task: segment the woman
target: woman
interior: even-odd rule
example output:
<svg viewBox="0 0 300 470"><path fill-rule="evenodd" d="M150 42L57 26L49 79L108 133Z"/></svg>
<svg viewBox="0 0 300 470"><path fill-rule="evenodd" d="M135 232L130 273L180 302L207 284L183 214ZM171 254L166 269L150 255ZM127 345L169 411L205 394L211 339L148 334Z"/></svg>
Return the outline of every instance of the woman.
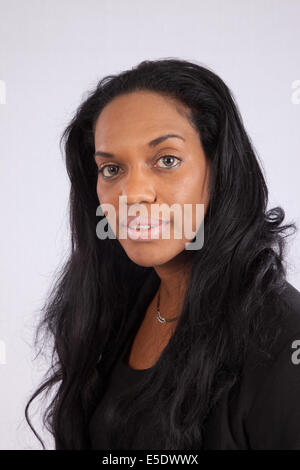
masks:
<svg viewBox="0 0 300 470"><path fill-rule="evenodd" d="M295 224L283 225L284 211L280 206L267 211L268 190L253 148L230 90L216 74L200 65L183 60L168 59L144 62L118 75L105 77L81 105L63 135L67 171L71 181L70 212L72 251L44 308L36 339L41 331L50 332L54 339L52 371L28 402L25 412L29 425L28 408L35 396L57 384L56 393L44 416L44 421L54 436L56 449L257 449L300 448L300 367L297 354L300 337L300 293L287 281L284 260L285 237L288 229L296 230ZM139 226L153 223L151 209L160 203L169 208L174 204L184 211L185 205L192 207L192 232L176 237L181 219L166 211L159 229ZM130 211L142 207L147 212L136 220ZM105 204L115 209L116 219L104 211ZM200 232L205 243L192 247ZM202 220L196 217L196 207L204 208ZM106 223L107 231L97 230L99 221ZM121 223L125 224L125 237L120 237ZM125 201L122 214L119 204L123 197ZM167 225L170 230L165 239Z"/></svg>

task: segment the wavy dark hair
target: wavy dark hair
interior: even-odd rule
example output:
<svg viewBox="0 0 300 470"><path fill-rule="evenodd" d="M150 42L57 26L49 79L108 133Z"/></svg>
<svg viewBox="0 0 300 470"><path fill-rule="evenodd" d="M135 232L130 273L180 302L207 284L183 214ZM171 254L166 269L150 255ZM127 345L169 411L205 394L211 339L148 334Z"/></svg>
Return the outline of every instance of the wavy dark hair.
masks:
<svg viewBox="0 0 300 470"><path fill-rule="evenodd" d="M95 214L99 203L96 191L97 169L94 159L94 125L103 108L115 97L141 90L152 91L187 105L190 111L188 118L199 134L205 154L212 167L210 200L204 221L204 245L200 250L188 251L193 266L180 317L174 333L151 372L141 380L128 398L125 391L115 405L113 423L121 441L112 444L124 449L128 448L127 433L121 431L129 420L137 420L153 402L151 418L161 431L164 441L164 449L201 449L206 419L224 392L232 388L237 381L250 346L268 356L270 346L279 334L281 313L278 303L286 278L285 246L289 230L297 231L295 222L282 226L286 214L280 206L267 211L268 191L257 153L246 131L232 92L214 72L199 64L173 58L157 60L147 60L128 70L104 77L84 99L61 136L67 170L71 185L69 202L71 237L71 251L56 277L43 306L34 341L35 348L42 336L49 348L48 341L53 340L51 364L41 384L26 404L25 413L27 422L45 450L45 445L29 419L28 406L39 394L56 386L55 394L43 415L43 423L54 438L56 449L79 450L92 448L88 427L98 401L104 392L107 377L124 346L123 330L133 308L137 296L153 268L136 265L127 256L117 239L98 239L95 229L100 217ZM267 315L264 305L273 301L272 315ZM139 319L132 318L133 325Z"/></svg>

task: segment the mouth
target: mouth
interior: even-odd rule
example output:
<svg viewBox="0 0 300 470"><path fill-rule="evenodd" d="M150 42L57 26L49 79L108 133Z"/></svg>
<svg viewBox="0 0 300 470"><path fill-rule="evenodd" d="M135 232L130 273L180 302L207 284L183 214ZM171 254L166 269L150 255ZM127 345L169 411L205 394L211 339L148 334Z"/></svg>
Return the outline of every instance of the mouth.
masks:
<svg viewBox="0 0 300 470"><path fill-rule="evenodd" d="M121 224L127 228L127 234L129 238L136 241L141 240L147 240L158 239L162 232L163 228L171 222L169 221L165 221L161 219L145 218L137 217L128 217L128 221L127 225Z"/></svg>

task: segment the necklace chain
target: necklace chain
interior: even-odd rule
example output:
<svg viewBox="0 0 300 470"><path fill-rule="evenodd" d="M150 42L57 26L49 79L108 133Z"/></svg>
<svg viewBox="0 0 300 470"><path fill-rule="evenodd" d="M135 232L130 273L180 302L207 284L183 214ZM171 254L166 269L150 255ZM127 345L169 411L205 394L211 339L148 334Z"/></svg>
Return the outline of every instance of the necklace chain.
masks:
<svg viewBox="0 0 300 470"><path fill-rule="evenodd" d="M160 287L158 292L157 307L157 314L156 316L159 323L163 323L170 322L174 321L179 318L178 316L174 318L168 319L164 318L161 314L160 309L159 311L160 303Z"/></svg>

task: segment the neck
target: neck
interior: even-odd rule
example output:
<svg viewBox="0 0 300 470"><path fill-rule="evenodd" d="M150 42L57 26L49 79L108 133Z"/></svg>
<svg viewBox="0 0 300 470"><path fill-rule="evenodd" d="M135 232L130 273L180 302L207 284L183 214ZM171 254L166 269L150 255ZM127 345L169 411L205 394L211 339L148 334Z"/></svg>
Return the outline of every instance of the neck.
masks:
<svg viewBox="0 0 300 470"><path fill-rule="evenodd" d="M186 254L187 253L183 252L182 253L168 262L162 265L154 266L154 268L161 281L160 286L160 311L164 317L169 318L179 315L182 307L184 295L187 287L189 278L191 265L187 263Z"/></svg>

